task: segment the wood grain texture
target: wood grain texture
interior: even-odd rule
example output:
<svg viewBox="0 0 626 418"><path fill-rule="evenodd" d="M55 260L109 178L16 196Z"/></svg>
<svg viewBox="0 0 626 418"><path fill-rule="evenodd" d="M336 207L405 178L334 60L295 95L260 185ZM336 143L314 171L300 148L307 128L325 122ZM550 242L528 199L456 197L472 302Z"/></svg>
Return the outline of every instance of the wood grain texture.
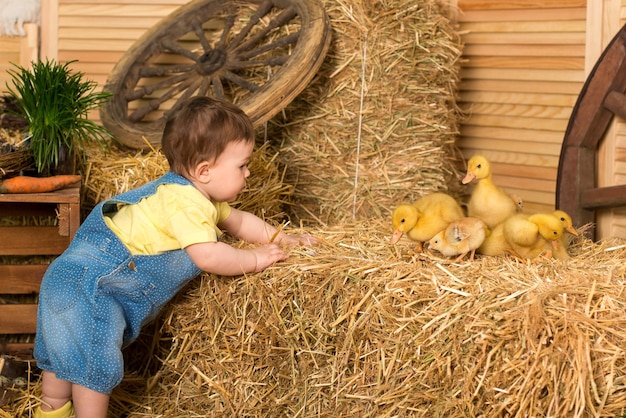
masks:
<svg viewBox="0 0 626 418"><path fill-rule="evenodd" d="M0 322L0 334L24 334L35 333L36 329L37 311L37 304L0 304L0 318L9 318L12 320L4 320Z"/></svg>
<svg viewBox="0 0 626 418"><path fill-rule="evenodd" d="M552 0L548 1L536 0L509 0L505 1L501 0L458 0L458 6L463 10L472 10L476 9L480 10L505 9L532 9L555 8L581 8L586 7L586 0Z"/></svg>
<svg viewBox="0 0 626 418"><path fill-rule="evenodd" d="M541 21L582 20L586 20L586 7L572 8L551 8L531 9L463 9L458 15L458 22L499 22L506 21L510 22L521 21Z"/></svg>

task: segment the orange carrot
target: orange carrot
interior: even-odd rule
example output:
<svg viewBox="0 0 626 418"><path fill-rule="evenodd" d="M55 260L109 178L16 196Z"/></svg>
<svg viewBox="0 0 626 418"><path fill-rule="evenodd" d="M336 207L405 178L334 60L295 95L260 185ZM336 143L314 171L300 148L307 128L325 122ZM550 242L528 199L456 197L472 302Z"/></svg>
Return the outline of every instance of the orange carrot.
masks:
<svg viewBox="0 0 626 418"><path fill-rule="evenodd" d="M18 176L7 179L0 182L0 193L43 193L58 190L74 184L81 180L81 175L54 175L56 176L42 177Z"/></svg>

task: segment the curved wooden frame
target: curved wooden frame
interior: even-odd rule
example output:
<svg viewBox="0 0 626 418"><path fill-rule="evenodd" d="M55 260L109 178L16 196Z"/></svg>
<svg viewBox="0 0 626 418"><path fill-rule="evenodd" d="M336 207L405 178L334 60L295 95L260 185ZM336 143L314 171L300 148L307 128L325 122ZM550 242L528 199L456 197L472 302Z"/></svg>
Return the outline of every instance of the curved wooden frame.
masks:
<svg viewBox="0 0 626 418"><path fill-rule="evenodd" d="M322 64L329 49L332 35L331 22L319 0L195 0L183 5L150 29L130 47L113 69L103 88L114 95L100 110L101 123L112 132L120 143L130 148L147 149L160 146L161 136L168 110L164 103L172 100L176 106L183 100L193 95L207 95L232 101L226 94L229 84L239 86L245 93L236 102L248 115L256 127L261 125L282 110L309 84ZM240 72L251 68L266 68L268 76L262 83L245 77ZM274 39L274 31L289 25L292 21L299 22L297 30ZM188 49L179 42L193 39L200 47ZM205 31L218 33L217 39L210 41ZM240 20L246 20L242 27L236 27L234 23ZM275 56L267 53L278 49L281 54ZM130 111L131 103L142 103ZM204 27L210 23L210 30ZM283 50L290 52L282 55Z"/></svg>
<svg viewBox="0 0 626 418"><path fill-rule="evenodd" d="M583 87L571 114L561 149L556 186L556 207L570 214L575 225L580 226L592 223L591 228L586 232L589 238L596 240L595 218L597 209L626 206L626 185L603 187L597 187L597 149L615 115L626 119L626 30L625 24L611 41L598 60Z"/></svg>

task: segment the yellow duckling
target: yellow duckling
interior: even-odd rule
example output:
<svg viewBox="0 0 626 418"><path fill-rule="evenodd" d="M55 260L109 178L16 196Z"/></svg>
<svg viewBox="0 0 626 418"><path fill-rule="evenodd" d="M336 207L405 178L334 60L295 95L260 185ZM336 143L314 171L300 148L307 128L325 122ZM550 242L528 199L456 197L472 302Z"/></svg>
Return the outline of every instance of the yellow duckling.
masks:
<svg viewBox="0 0 626 418"><path fill-rule="evenodd" d="M521 214L516 214L506 219L502 225L502 232L507 242L516 256L525 259L534 259L545 252L548 258L552 257L553 251L558 249L558 241L563 233L563 226L559 218L550 213L540 213L531 215Z"/></svg>
<svg viewBox="0 0 626 418"><path fill-rule="evenodd" d="M478 253L489 256L498 256L508 254L512 254L513 252L512 248L505 238L503 230L503 223L497 225L492 229L490 234L487 235L482 243L477 250Z"/></svg>
<svg viewBox="0 0 626 418"><path fill-rule="evenodd" d="M507 218L520 210L522 202L519 197L513 197L493 183L490 163L484 156L478 155L474 155L468 162L468 167L467 172L462 181L463 184L468 184L477 178L477 183L471 195L468 205L468 216L477 217L481 219L492 229Z"/></svg>
<svg viewBox="0 0 626 418"><path fill-rule="evenodd" d="M435 192L422 197L412 204L406 204L398 206L392 213L392 218L393 234L390 241L393 244L397 243L404 234L410 239L418 243L416 251L420 252L423 251L423 244L429 240L437 233L447 227L449 223L463 217L464 213L458 202L451 196L445 193L439 192Z"/></svg>
<svg viewBox="0 0 626 418"><path fill-rule="evenodd" d="M490 232L487 226L481 219L473 217L464 217L450 223L446 228L438 233L428 241L428 248L436 250L447 257L458 255L454 262L458 263L469 253L469 261L473 261L476 249L482 244L486 237Z"/></svg>
<svg viewBox="0 0 626 418"><path fill-rule="evenodd" d="M552 213L560 220L564 230L564 232L558 242L558 249L553 250L553 256L557 259L564 260L569 258L568 248L570 243L570 235L577 236L579 235L573 225L572 217L564 211L560 210L557 210Z"/></svg>

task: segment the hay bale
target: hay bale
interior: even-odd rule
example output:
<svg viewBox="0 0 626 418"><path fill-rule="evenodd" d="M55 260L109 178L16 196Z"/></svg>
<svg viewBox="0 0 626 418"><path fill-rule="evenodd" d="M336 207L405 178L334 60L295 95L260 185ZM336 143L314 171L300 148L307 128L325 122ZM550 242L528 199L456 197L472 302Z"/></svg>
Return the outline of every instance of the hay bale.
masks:
<svg viewBox="0 0 626 418"><path fill-rule="evenodd" d="M172 345L155 353L163 367L145 382L135 373L115 392L112 403L115 416L238 416L271 417L286 416L361 417L406 416L548 416L561 417L618 416L626 411L626 371L625 350L626 300L623 287L626 276L626 241L614 240L597 244L580 237L573 247L574 257L567 261L543 259L535 263L523 263L511 257L478 257L476 262L456 264L431 254L413 254L408 240L389 247L384 223L373 222L367 230L355 224L312 231L324 240L317 248L294 250L289 259L261 273L231 279L207 275L189 286L162 317L162 331L172 336Z"/></svg>
<svg viewBox="0 0 626 418"><path fill-rule="evenodd" d="M543 259L535 263L521 262L509 256L493 257L478 256L477 261L455 264L432 254L413 254L408 239L389 247L384 223L373 222L367 230L356 224L310 231L324 239L320 246L310 249L294 249L289 259L259 274L230 278L207 275L188 286L160 318L161 331L131 348L137 353L153 352L140 368L133 363L121 386L113 392L110 415L134 417L173 416L320 417L443 416L548 416L559 417L622 416L626 410L626 359L625 355L626 297L623 289L626 278L626 241L617 239L596 243L578 237L572 248L573 258L567 261ZM18 393L13 403L4 407L10 417L26 415L36 404L41 389L37 383Z"/></svg>
<svg viewBox="0 0 626 418"><path fill-rule="evenodd" d="M279 142L280 160L287 168L286 182L295 185L293 217L316 223L331 224L388 215L391 208L404 201L410 201L430 191L449 191L455 195L454 184L460 184L456 169L461 158L454 145L458 132L456 94L461 47L459 38L447 16L447 2L432 0L398 0L393 2L328 0L324 3L333 27L333 41L326 59L313 81L283 112L283 117L275 117L268 126L269 136Z"/></svg>

